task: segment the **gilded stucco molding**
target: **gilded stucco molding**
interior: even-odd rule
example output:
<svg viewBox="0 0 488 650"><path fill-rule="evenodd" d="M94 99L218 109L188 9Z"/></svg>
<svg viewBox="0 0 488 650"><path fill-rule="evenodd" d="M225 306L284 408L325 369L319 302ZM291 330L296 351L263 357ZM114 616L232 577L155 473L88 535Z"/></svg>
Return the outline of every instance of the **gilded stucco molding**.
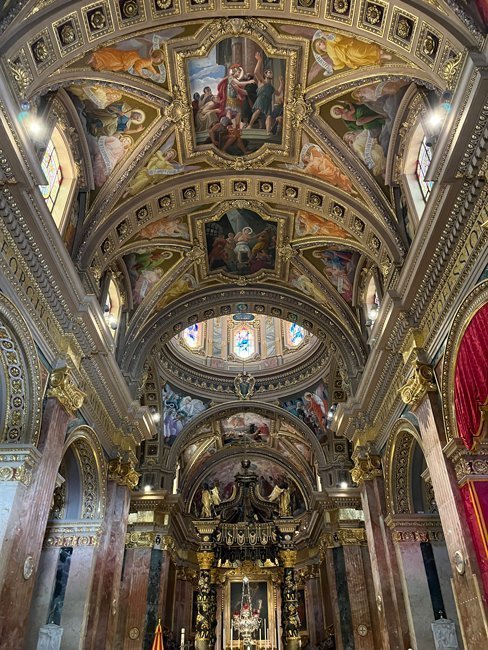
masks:
<svg viewBox="0 0 488 650"><path fill-rule="evenodd" d="M363 546L367 545L366 532L364 528L342 528L332 532L326 532L321 535L319 547L320 549L322 558L324 558L327 549L334 548L341 546Z"/></svg>
<svg viewBox="0 0 488 650"><path fill-rule="evenodd" d="M41 458L41 455L37 448L31 445L7 444L0 445L0 482L7 481L17 481L28 487L32 482L33 475Z"/></svg>
<svg viewBox="0 0 488 650"><path fill-rule="evenodd" d="M69 547L91 547L98 546L102 532L102 522L101 520L92 522L82 521L50 522L47 527L46 534L44 540L44 548Z"/></svg>
<svg viewBox="0 0 488 650"><path fill-rule="evenodd" d="M460 486L465 485L468 481L484 480L488 480L488 441L483 441L477 444L475 452L468 450L460 438L452 438L443 449L444 453L450 460L454 467L457 480Z"/></svg>

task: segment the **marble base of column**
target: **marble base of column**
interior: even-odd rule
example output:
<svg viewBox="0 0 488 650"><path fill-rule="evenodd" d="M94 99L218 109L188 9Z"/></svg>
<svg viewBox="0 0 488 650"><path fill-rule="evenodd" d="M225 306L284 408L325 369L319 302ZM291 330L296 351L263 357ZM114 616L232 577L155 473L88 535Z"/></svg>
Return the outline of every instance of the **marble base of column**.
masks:
<svg viewBox="0 0 488 650"><path fill-rule="evenodd" d="M54 624L49 624L40 628L36 650L60 650L63 633L63 628Z"/></svg>

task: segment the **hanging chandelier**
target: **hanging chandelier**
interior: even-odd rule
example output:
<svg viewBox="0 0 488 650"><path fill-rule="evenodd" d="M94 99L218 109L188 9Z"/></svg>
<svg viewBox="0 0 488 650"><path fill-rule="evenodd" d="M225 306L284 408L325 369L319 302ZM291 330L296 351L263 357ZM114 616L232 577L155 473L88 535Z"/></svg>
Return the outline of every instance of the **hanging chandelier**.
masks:
<svg viewBox="0 0 488 650"><path fill-rule="evenodd" d="M262 621L260 617L260 609L253 609L250 591L249 577L244 576L242 584L242 591L240 612L233 615L232 625L233 629L237 631L239 637L244 641L245 647L250 647L253 635L257 632L261 625Z"/></svg>

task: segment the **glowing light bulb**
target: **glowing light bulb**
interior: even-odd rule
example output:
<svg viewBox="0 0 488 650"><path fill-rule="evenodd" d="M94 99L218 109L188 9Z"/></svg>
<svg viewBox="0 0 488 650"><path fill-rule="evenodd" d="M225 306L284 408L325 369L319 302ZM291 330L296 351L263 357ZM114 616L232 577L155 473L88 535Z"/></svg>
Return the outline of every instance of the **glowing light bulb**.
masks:
<svg viewBox="0 0 488 650"><path fill-rule="evenodd" d="M346 481L342 481L340 484L340 486L343 490L344 489L348 488L348 483Z"/></svg>

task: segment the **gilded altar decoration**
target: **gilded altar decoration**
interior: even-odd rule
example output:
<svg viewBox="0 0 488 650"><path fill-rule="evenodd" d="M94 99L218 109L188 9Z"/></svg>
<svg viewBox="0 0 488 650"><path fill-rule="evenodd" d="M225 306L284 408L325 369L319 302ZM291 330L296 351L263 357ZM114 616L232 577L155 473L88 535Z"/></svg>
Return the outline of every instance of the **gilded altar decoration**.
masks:
<svg viewBox="0 0 488 650"><path fill-rule="evenodd" d="M255 378L250 374L245 371L240 373L235 377L234 382L235 392L239 399L244 400L249 400L253 396L254 392L255 382Z"/></svg>
<svg viewBox="0 0 488 650"><path fill-rule="evenodd" d="M70 415L73 415L76 411L82 407L86 395L74 385L69 367L65 366L64 367L54 370L50 379L50 388L48 391L48 397L53 397L59 400L59 401Z"/></svg>

